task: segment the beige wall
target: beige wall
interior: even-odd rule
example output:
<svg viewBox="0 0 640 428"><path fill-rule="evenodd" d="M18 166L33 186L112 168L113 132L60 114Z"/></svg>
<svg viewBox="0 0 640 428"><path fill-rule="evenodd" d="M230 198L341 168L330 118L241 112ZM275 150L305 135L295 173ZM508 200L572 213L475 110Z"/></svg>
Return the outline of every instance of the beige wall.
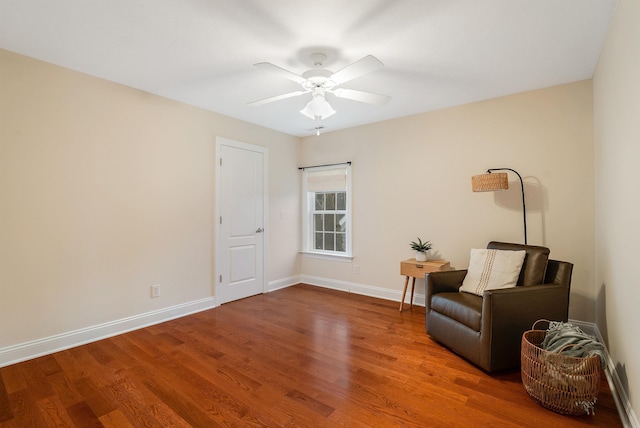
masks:
<svg viewBox="0 0 640 428"><path fill-rule="evenodd" d="M408 244L418 236L433 241L436 256L450 260L455 267L466 268L470 248L484 247L491 240L522 242L522 206L518 178L510 173L510 190L498 193L472 193L470 176L485 172L487 168L506 167L516 169L523 177L526 185L529 243L551 247L552 258L570 261L575 264L571 299L570 318L594 322L594 192L592 114L592 84L589 80L325 134L306 138L300 144L301 163L307 165L353 160L353 182L354 262L360 265L360 274L353 274L352 264L303 257L304 274L371 286L401 290L403 281L399 274L399 261L413 256ZM420 280L417 292L424 293L424 281Z"/></svg>
<svg viewBox="0 0 640 428"><path fill-rule="evenodd" d="M213 295L213 164L216 135L269 148L269 204L268 281L298 275L297 249L298 213L297 138L1 50L0 54L0 302L1 348L200 299ZM160 283L162 296L156 300L149 297L149 286Z"/></svg>
<svg viewBox="0 0 640 428"><path fill-rule="evenodd" d="M611 356L634 409L640 409L640 344L637 339L638 329L640 325L640 274L637 266L638 242L640 235L640 196L636 174L640 157L640 59L638 48L640 44L640 2L633 0L620 0L608 38L600 59L594 79L594 108L596 168L596 249L597 273L596 277L597 311L597 325L607 340Z"/></svg>

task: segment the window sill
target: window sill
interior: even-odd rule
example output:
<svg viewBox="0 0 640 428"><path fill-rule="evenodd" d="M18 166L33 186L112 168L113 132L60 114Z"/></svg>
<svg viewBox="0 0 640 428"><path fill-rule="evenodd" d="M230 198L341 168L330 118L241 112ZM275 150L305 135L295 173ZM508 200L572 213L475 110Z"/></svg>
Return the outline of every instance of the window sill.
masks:
<svg viewBox="0 0 640 428"><path fill-rule="evenodd" d="M300 251L301 254L306 257L328 260L344 262L350 262L354 259L352 255L345 255L331 254L314 252L306 251Z"/></svg>

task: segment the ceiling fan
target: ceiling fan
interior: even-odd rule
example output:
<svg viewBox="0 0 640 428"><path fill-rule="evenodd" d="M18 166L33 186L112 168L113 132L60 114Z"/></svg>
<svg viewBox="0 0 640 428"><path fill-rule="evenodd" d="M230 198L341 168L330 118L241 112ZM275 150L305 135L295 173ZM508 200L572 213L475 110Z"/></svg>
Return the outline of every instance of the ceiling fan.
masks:
<svg viewBox="0 0 640 428"><path fill-rule="evenodd" d="M340 85L363 75L379 69L383 67L383 63L372 55L366 56L335 73L322 68L327 57L322 53L314 53L310 57L315 68L311 69L300 75L294 73L268 62L257 63L255 66L278 74L301 85L302 89L300 90L251 102L249 106L258 106L284 99L311 93L312 98L300 112L311 119L322 120L336 113L324 96L329 92L337 97L371 104L382 105L389 101L389 96L338 87Z"/></svg>

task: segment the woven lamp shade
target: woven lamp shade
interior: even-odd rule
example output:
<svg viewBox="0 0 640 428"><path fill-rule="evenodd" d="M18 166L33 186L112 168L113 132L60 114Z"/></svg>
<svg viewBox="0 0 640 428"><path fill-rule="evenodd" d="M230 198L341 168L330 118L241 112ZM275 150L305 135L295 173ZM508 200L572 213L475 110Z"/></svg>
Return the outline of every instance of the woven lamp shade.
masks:
<svg viewBox="0 0 640 428"><path fill-rule="evenodd" d="M477 175L472 177L472 186L473 192L482 192L489 191L504 190L508 189L508 177L507 173L488 173L486 174Z"/></svg>

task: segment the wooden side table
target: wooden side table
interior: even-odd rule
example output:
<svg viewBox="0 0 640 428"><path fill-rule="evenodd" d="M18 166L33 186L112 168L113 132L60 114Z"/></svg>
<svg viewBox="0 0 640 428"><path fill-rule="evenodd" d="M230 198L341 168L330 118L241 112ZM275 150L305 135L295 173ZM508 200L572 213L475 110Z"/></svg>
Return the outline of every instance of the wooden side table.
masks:
<svg viewBox="0 0 640 428"><path fill-rule="evenodd" d="M399 312L403 310L407 289L410 277L412 277L411 295L410 302L410 308L412 305L416 279L418 277L424 278L425 274L429 272L444 271L450 270L450 262L443 260L432 260L424 262L419 262L412 258L401 262L401 275L406 276Z"/></svg>

